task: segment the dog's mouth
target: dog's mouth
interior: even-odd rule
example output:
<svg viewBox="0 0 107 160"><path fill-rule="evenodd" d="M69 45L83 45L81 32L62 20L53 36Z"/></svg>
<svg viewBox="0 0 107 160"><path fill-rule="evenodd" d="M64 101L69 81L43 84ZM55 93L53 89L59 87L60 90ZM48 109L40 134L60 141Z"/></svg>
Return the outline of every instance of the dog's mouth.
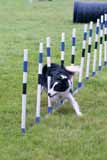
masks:
<svg viewBox="0 0 107 160"><path fill-rule="evenodd" d="M52 95L49 93L48 92L48 96L51 98L57 95L57 93L56 93Z"/></svg>

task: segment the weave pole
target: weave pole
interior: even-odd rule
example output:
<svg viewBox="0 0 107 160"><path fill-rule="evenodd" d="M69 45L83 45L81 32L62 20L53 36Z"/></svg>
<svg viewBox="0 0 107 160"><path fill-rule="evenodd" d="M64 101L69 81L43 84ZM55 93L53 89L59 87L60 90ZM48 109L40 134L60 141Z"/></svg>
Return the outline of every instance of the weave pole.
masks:
<svg viewBox="0 0 107 160"><path fill-rule="evenodd" d="M41 77L42 77L42 73L43 59L43 44L44 43L40 42L39 49L39 58L38 73L38 81L37 92L37 96L36 111L36 115L35 122L38 123L40 122L40 113L41 99L42 84Z"/></svg>
<svg viewBox="0 0 107 160"><path fill-rule="evenodd" d="M71 58L71 65L73 66L75 62L75 54L76 40L76 31L75 27L72 31L72 45ZM73 80L74 82L73 76L72 79L72 92L74 89L74 85Z"/></svg>
<svg viewBox="0 0 107 160"><path fill-rule="evenodd" d="M80 66L79 79L78 84L78 88L81 88L82 87L82 83L83 71L84 63L85 53L86 47L87 33L87 24L85 24L84 27L84 34L83 38L82 51L81 61Z"/></svg>
<svg viewBox="0 0 107 160"><path fill-rule="evenodd" d="M90 64L90 56L91 52L92 40L92 36L93 26L93 22L91 20L89 27L89 35L88 48L87 60L86 69L86 80L90 79L89 78L89 74Z"/></svg>
<svg viewBox="0 0 107 160"><path fill-rule="evenodd" d="M103 14L101 17L101 20L100 24L101 22L100 27L100 40L99 53L99 63L98 70L101 71L102 69L102 56L103 42Z"/></svg>
<svg viewBox="0 0 107 160"><path fill-rule="evenodd" d="M65 34L66 33L62 32L61 37L61 66L63 69L64 65L64 61L65 49Z"/></svg>
<svg viewBox="0 0 107 160"><path fill-rule="evenodd" d="M51 55L50 42L50 37L47 37L46 41L47 53L47 61L48 75L47 80L48 92L50 88L51 77L50 73L51 65ZM48 113L52 113L52 109L51 100L49 96L48 97Z"/></svg>
<svg viewBox="0 0 107 160"><path fill-rule="evenodd" d="M104 25L105 23L104 30L104 65L107 65L107 14L105 14L104 17Z"/></svg>
<svg viewBox="0 0 107 160"><path fill-rule="evenodd" d="M76 39L76 31L75 27L72 31L72 46L71 59L71 65L74 65L75 61L75 53Z"/></svg>
<svg viewBox="0 0 107 160"><path fill-rule="evenodd" d="M27 78L28 64L28 50L26 49L24 49L24 55L23 70L23 82L22 97L22 108L21 123L21 132L24 133L25 133L26 125L26 107L27 93Z"/></svg>
<svg viewBox="0 0 107 160"><path fill-rule="evenodd" d="M96 29L95 40L94 52L93 63L92 76L94 77L96 74L96 67L97 57L98 43L99 27L100 25L100 21L101 20L97 19Z"/></svg>

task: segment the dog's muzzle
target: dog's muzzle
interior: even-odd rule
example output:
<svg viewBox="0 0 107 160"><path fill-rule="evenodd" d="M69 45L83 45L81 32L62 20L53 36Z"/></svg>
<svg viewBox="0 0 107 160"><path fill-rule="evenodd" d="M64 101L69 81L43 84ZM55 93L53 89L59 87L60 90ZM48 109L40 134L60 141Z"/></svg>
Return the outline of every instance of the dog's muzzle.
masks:
<svg viewBox="0 0 107 160"><path fill-rule="evenodd" d="M48 96L51 98L57 95L57 93L56 93L52 95L49 93L48 92Z"/></svg>

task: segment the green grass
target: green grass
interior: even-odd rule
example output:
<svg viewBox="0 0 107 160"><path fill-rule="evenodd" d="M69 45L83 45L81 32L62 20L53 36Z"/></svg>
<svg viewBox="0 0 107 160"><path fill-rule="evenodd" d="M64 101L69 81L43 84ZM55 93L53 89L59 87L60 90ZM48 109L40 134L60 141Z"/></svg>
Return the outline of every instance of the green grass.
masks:
<svg viewBox="0 0 107 160"><path fill-rule="evenodd" d="M83 118L77 118L71 106L67 103L58 111L47 119L45 118L47 107L47 100L45 92L42 96L41 124L32 126L35 117L36 91L37 84L38 50L40 40L43 40L45 46L46 44L46 37L50 36L52 40L52 61L59 63L60 61L60 40L61 32L65 31L66 35L66 65L70 65L71 41L71 33L74 26L77 30L77 34L76 63L79 64L82 46L83 30L83 24L73 24L72 21L73 4L72 0L63 0L43 1L33 0L33 4L31 6L28 0L0 0L0 72L0 159L3 160L75 160L106 160L107 154L107 78L107 68L106 68L94 78L90 78L89 82L84 82L85 87L76 95L76 98L81 107L81 109L84 115ZM22 82L23 52L24 47L29 49L28 89L27 106L27 128L26 133L24 136L20 133L21 105ZM46 56L43 60L46 61Z"/></svg>

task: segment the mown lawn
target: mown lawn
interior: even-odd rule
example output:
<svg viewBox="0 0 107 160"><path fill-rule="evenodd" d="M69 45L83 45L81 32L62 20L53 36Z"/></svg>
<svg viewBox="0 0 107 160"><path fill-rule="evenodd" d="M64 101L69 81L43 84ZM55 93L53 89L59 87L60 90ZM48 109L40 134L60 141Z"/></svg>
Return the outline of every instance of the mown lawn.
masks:
<svg viewBox="0 0 107 160"><path fill-rule="evenodd" d="M34 122L36 107L35 108L36 100L38 56L38 47L41 39L44 43L44 54L46 55L45 49L46 42L46 37L50 36L52 40L52 61L55 62L60 63L60 37L63 30L66 34L66 49L65 64L70 65L71 43L71 38L72 28L76 27L77 31L76 64L79 64L82 46L83 30L83 24L72 24L73 0L58 0L48 1L46 0L42 1L34 0L31 5L28 0L0 0L0 160L73 160L106 160L107 156L107 68L104 68L102 72L97 74L95 78L91 78L88 82L84 81L84 88L75 96L78 102L84 115L82 118L78 118L69 104L67 103L58 111L47 119L45 118L47 107L47 100L45 92L42 96L41 122L40 125L32 125ZM22 135L20 131L21 111L22 78L23 56L23 49L28 47L29 53L28 85L27 110L27 125L26 134ZM46 56L44 57L44 62L46 62Z"/></svg>

